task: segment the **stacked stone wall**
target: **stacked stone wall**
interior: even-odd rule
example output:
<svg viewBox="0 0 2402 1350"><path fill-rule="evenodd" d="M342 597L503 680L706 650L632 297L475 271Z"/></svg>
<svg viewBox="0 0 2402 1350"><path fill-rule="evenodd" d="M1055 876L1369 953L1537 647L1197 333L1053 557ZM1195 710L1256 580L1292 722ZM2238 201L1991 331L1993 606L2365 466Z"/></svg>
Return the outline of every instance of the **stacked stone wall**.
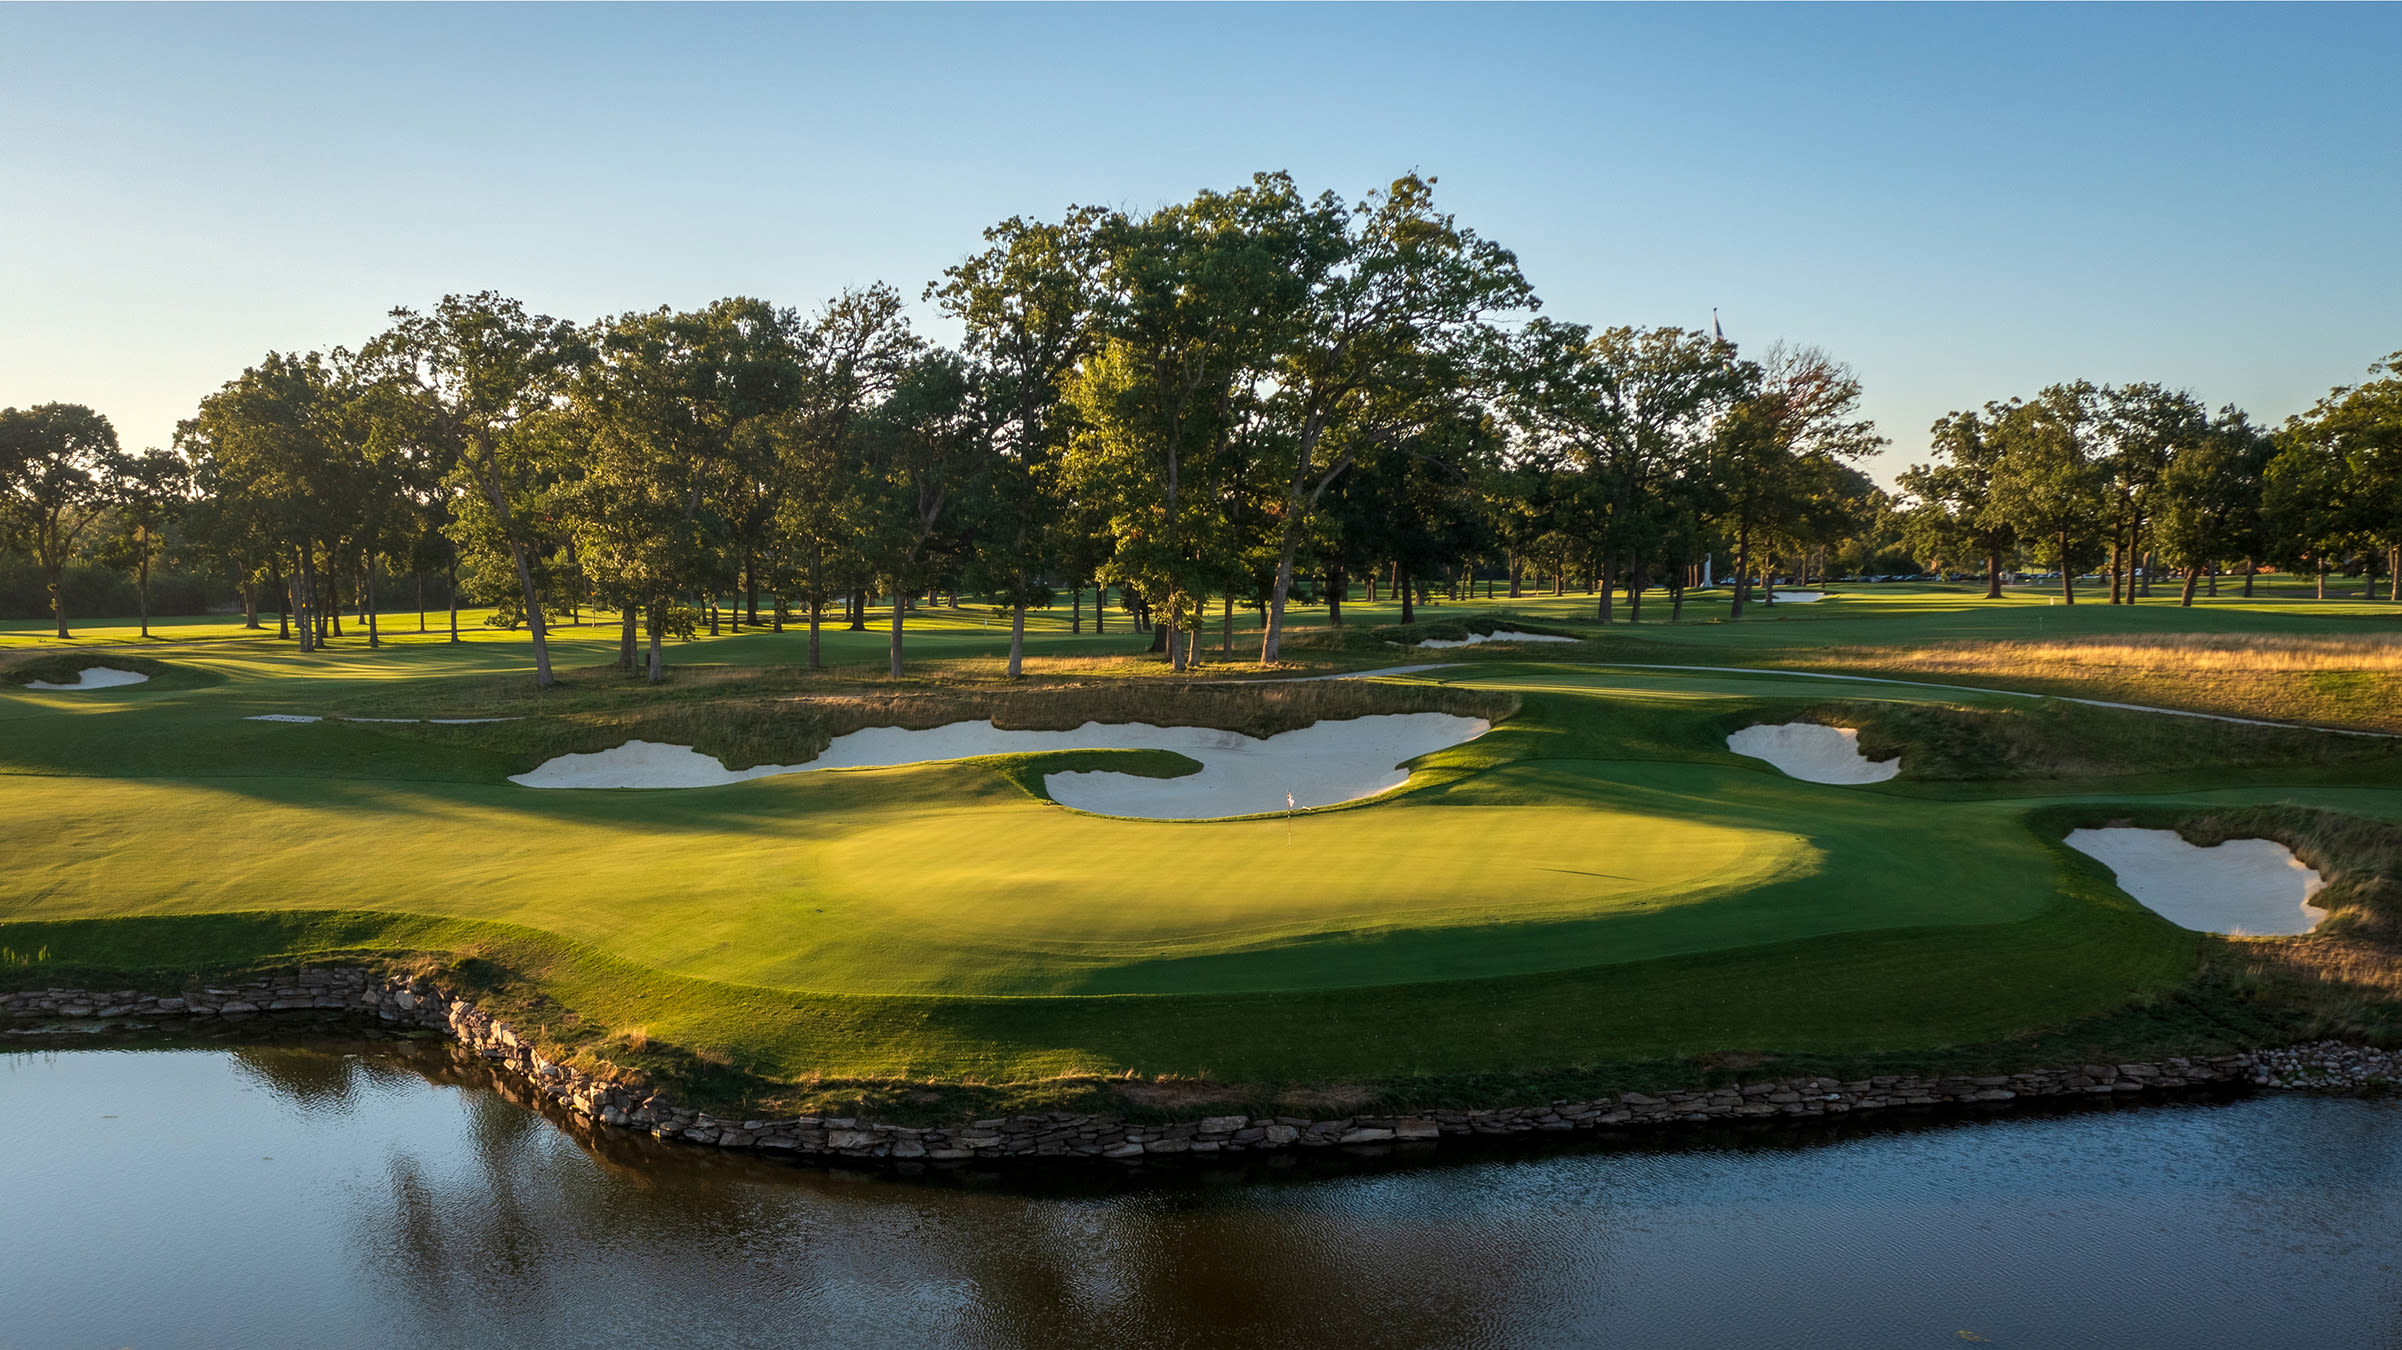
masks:
<svg viewBox="0 0 2402 1350"><path fill-rule="evenodd" d="M744 1120L720 1118L543 1058L507 1024L427 981L387 978L356 968L305 969L277 979L188 989L179 995L55 988L0 995L0 1015L8 1019L226 1017L304 1010L339 1012L443 1032L491 1062L513 1071L557 1106L598 1124L700 1145L777 1155L941 1161L1025 1158L1116 1159L1368 1146L1749 1120L1826 1118L1892 1109L1982 1105L2028 1100L2124 1097L2218 1084L2349 1089L2402 1082L2402 1053L2333 1044L2145 1063L2079 1065L2001 1075L1949 1076L1880 1075L1856 1080L1812 1077L1524 1106L1322 1118L1226 1114L1167 1124L1064 1112L1026 1114L943 1127L901 1126L836 1115Z"/></svg>

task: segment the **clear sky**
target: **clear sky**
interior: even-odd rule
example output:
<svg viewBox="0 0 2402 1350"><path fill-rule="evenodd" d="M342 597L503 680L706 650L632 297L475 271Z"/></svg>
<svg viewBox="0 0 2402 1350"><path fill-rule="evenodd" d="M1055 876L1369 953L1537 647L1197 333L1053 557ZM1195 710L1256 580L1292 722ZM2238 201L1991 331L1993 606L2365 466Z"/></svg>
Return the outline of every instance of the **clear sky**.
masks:
<svg viewBox="0 0 2402 1350"><path fill-rule="evenodd" d="M0 6L0 404L83 401L110 415L130 448L164 443L198 398L268 351L359 343L391 307L489 287L574 318L743 293L809 308L843 285L886 279L913 296L999 218L1089 201L1143 209L1270 168L1354 196L1412 168L1439 176L1441 204L1517 252L1551 315L1596 324L1707 324L1714 305L1735 340L1816 342L1857 366L1892 446L1878 476L1923 455L1934 416L2062 379L2157 380L2278 420L2402 344L2402 151L2394 120L2402 6L1361 6L421 7Z"/></svg>

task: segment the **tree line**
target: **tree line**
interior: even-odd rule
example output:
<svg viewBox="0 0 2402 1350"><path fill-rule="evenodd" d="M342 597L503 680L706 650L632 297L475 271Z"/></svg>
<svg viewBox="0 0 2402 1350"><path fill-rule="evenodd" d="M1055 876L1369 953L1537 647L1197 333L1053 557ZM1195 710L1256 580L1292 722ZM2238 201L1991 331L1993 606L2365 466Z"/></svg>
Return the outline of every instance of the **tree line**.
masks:
<svg viewBox="0 0 2402 1350"><path fill-rule="evenodd" d="M2264 566L2316 577L2321 599L2330 573L2361 576L2367 596L2385 576L2389 599L2402 596L2402 352L2370 367L2370 380L2335 390L2273 432L2230 404L2214 413L2192 394L2147 383L2108 387L2077 381L1944 416L1931 429L1934 462L1904 471L1897 517L1915 553L1943 569L1983 571L1990 596L1999 596L2006 567L2022 560L2057 574L2063 601L2075 603L2078 577L2102 568L2110 604L2133 603L2163 574L2181 575L2180 603L2190 605L2205 578L2214 594L2220 574L2236 573L2247 597Z"/></svg>
<svg viewBox="0 0 2402 1350"><path fill-rule="evenodd" d="M967 591L1009 615L1009 673L1022 670L1026 611L1066 601L1078 632L1089 587L1098 631L1108 592L1177 670L1234 650L1237 607L1257 615L1244 657L1277 661L1289 607L1390 588L1408 621L1432 593L1583 586L1601 623L1641 621L1645 598L1664 592L1673 619L1690 588L1725 578L1738 619L1776 576L1825 576L1835 555L1894 539L1950 569L2055 559L2071 578L2109 546L2132 579L2140 556L2207 568L2297 547L2337 570L2383 528L2368 427L2392 424L2392 378L2343 392L2275 436L2156 387L2061 386L1937 423L1935 465L1913 466L1891 498L1857 467L1883 440L1860 412L1859 379L1822 350L1779 345L1748 356L1716 329L1592 327L1546 317L1514 255L1437 208L1434 179L1407 176L1354 202L1265 174L1149 213L1077 207L1052 220L1007 219L923 293L963 334L951 349L915 333L893 286L858 287L805 312L746 297L570 323L488 291L403 310L357 348L269 355L204 399L167 450L123 455L103 417L70 404L0 412L5 539L44 568L60 635L69 630L60 569L93 539L142 576L161 550L237 585L252 626L268 604L304 652L340 635L345 606L377 644L379 599L398 578L435 581L452 609L469 596L530 635L538 683L551 684L550 626L597 610L618 616L620 667L662 678L662 640L722 626L805 627L811 669L827 622L860 629L889 605L891 670L902 671L906 615L920 598Z"/></svg>

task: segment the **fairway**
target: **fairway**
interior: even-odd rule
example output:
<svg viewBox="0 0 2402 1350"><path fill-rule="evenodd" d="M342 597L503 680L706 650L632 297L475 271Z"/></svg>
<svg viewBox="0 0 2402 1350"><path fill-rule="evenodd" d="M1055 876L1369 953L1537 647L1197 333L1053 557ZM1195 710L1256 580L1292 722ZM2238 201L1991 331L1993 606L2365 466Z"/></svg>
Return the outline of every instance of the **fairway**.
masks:
<svg viewBox="0 0 2402 1350"><path fill-rule="evenodd" d="M238 635L144 649L167 666L149 683L83 691L0 690L0 939L90 964L106 949L172 967L212 915L249 927L210 929L223 957L338 949L474 954L530 973L599 1026L626 1026L775 1075L1178 1073L1271 1079L1463 1072L1741 1049L1889 1052L2022 1034L2172 989L2194 969L2197 939L2129 901L2035 818L2076 803L2327 801L2364 816L2402 817L2391 744L2234 727L1923 683L1839 683L1788 671L1671 669L1785 663L1823 634L1838 646L1917 641L1956 621L1957 596L1845 593L1753 623L1599 630L1536 653L1477 650L1384 687L1515 699L1488 736L1420 758L1408 787L1373 802L1238 821L1152 821L1074 811L1041 797L1043 756L799 774L689 790L532 790L508 783L612 689L590 677L538 698L518 682L523 646L487 631L455 647L434 636L308 658ZM1851 787L1803 783L1726 748L1731 730L1807 717L1864 725L1862 748L1904 756L1900 779ZM680 648L688 706L771 720L813 686L782 675L773 695L747 694L743 665L786 654L797 635L741 633ZM1038 628L1029 645L1087 682L1140 679L1121 638ZM930 624L922 646L952 684L982 678L987 632L955 620ZM606 635L568 630L556 645L565 664L606 660ZM1391 661L1372 645L1328 650L1332 669ZM2029 627L2041 607L2012 599L1979 615ZM463 727L360 719L446 716L504 718ZM2254 622L2250 610L2186 616L2191 626ZM1336 1037L1296 1036L1296 1016L1351 1029ZM171 924L104 931L75 921L136 918ZM1567 597L1517 611L1570 623ZM825 688L859 688L860 673L835 670ZM828 634L836 653L879 635Z"/></svg>

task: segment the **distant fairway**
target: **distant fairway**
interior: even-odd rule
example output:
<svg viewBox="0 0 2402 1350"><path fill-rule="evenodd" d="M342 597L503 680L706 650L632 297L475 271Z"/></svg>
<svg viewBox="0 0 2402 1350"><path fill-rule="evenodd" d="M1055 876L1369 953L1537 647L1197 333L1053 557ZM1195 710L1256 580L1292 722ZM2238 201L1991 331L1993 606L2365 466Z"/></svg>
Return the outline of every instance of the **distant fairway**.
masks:
<svg viewBox="0 0 2402 1350"><path fill-rule="evenodd" d="M482 630L458 648L411 634L379 653L351 641L314 660L250 636L143 648L186 674L151 686L63 694L0 686L0 943L76 968L174 970L349 950L471 955L530 981L597 1031L630 1026L778 1079L812 1074L1030 1077L1073 1070L1284 1080L1515 1071L1724 1051L1884 1053L1997 1039L2099 1013L2176 987L2195 969L2197 940L2120 897L2096 868L2027 825L2030 812L2064 801L2319 801L2386 818L2402 816L2396 753L2380 742L2320 742L1930 687L1642 668L1792 660L1799 638L1891 643L1998 625L2029 636L2046 606L2018 596L1997 606L1924 589L1847 597L1738 624L1620 627L1547 660L1479 652L1414 680L1515 693L1522 711L1479 741L1428 757L1399 797L1276 820L1140 822L1069 812L985 762L798 775L695 790L536 792L504 782L550 723L615 687L596 683L539 697L502 673L523 669L523 639ZM1945 772L1861 788L1803 784L1724 748L1729 729L1834 705L1899 710L1879 734L1925 742L1904 763ZM2119 609L2093 622L2339 632L2363 618L2259 606ZM731 635L674 649L695 682L659 693L712 708L707 664L795 660L800 633ZM978 680L999 639L952 615L912 639L938 685ZM1032 648L1095 680L1147 678L1119 656L1143 639L1042 632ZM259 713L407 717L465 712L521 719L470 728L246 721ZM558 644L564 666L606 661L614 634L585 628ZM1979 767L1976 717L2013 737L2009 773ZM1322 659L1339 666L1410 659L1357 636ZM828 634L835 660L880 656L881 634ZM2044 767L2068 752L2126 772ZM1520 605L1554 624L1581 600Z"/></svg>

